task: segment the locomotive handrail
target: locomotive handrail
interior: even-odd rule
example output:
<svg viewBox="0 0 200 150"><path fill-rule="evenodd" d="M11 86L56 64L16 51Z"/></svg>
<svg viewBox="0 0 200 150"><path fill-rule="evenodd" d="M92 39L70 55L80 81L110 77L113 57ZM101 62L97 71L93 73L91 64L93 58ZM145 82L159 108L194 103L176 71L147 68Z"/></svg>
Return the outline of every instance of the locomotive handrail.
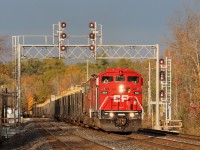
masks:
<svg viewBox="0 0 200 150"><path fill-rule="evenodd" d="M143 118L143 111L144 113L143 108L137 97L135 95L136 101L137 99L138 104L142 110L142 120Z"/></svg>
<svg viewBox="0 0 200 150"><path fill-rule="evenodd" d="M99 109L101 110L101 108L108 99L109 96L107 96L104 100Z"/></svg>

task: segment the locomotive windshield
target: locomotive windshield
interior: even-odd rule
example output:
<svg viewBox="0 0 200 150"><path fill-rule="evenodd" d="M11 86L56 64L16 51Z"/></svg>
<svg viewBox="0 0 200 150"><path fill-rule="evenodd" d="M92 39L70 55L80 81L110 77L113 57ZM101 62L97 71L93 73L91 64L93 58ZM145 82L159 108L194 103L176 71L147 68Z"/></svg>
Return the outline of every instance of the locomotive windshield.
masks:
<svg viewBox="0 0 200 150"><path fill-rule="evenodd" d="M128 82L138 83L139 81L139 77L137 76L128 76Z"/></svg>
<svg viewBox="0 0 200 150"><path fill-rule="evenodd" d="M116 76L116 81L125 81L125 76Z"/></svg>
<svg viewBox="0 0 200 150"><path fill-rule="evenodd" d="M127 78L128 82L139 83L139 77L137 76L128 76ZM101 81L102 83L111 82L113 81L113 76L102 76ZM115 79L115 81L125 81L125 76L121 75L120 76L116 76Z"/></svg>
<svg viewBox="0 0 200 150"><path fill-rule="evenodd" d="M113 76L102 76L102 82L104 83L108 82L112 82L113 80Z"/></svg>

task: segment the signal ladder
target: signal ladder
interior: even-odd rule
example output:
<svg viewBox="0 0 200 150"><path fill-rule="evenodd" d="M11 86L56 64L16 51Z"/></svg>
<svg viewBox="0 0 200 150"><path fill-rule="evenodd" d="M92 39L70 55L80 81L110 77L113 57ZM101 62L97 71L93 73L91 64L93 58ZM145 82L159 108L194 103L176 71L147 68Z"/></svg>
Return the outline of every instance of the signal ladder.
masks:
<svg viewBox="0 0 200 150"><path fill-rule="evenodd" d="M172 83L171 85L172 80L171 67L171 61L172 63L171 59L166 57L165 61L163 62L165 63L160 63L161 74L162 72L163 74L163 78L161 77L160 76L161 80L161 92L160 94L161 100L165 106L165 112L166 118L165 116L166 121L171 120L171 95Z"/></svg>
<svg viewBox="0 0 200 150"><path fill-rule="evenodd" d="M160 103L164 106L165 116L165 120L162 127L163 127L164 130L180 130L180 129L182 126L182 121L180 120L172 120L172 106L171 108L172 102L172 61L171 59L166 57L165 60L163 59L160 60L160 77L161 89L160 93L161 101L163 103Z"/></svg>

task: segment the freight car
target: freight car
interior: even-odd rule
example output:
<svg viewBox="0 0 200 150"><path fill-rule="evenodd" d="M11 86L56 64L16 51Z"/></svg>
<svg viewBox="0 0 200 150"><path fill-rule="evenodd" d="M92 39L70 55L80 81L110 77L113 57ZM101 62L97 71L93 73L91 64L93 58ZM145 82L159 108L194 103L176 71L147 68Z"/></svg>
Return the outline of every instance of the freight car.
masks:
<svg viewBox="0 0 200 150"><path fill-rule="evenodd" d="M58 119L64 120L83 125L101 129L111 132L129 132L134 131L141 127L142 111L142 90L143 80L142 75L130 69L118 68L110 68L104 72L97 75L93 75L86 83L82 84L81 88L76 89L64 95L49 101L43 104L35 105L33 108L33 114L39 117L43 116L54 117Z"/></svg>

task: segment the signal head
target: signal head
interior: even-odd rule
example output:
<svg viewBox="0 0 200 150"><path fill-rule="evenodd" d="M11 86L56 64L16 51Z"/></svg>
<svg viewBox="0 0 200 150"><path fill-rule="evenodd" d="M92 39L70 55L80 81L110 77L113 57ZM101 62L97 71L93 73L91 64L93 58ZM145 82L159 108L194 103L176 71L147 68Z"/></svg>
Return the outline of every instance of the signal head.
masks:
<svg viewBox="0 0 200 150"><path fill-rule="evenodd" d="M60 24L61 28L64 28L62 29L66 28L67 24L64 22L63 22Z"/></svg>
<svg viewBox="0 0 200 150"><path fill-rule="evenodd" d="M62 45L60 48L61 51L66 51L67 47L68 46Z"/></svg>
<svg viewBox="0 0 200 150"><path fill-rule="evenodd" d="M89 49L92 51L96 50L95 49L95 46L94 45L90 45Z"/></svg>
<svg viewBox="0 0 200 150"><path fill-rule="evenodd" d="M90 33L89 36L90 39L95 39L95 34L94 33Z"/></svg>
<svg viewBox="0 0 200 150"><path fill-rule="evenodd" d="M163 81L165 80L165 72L164 71L160 71L160 80Z"/></svg>
<svg viewBox="0 0 200 150"><path fill-rule="evenodd" d="M67 38L67 34L65 33L61 33L61 35L60 35L62 39L63 39Z"/></svg>
<svg viewBox="0 0 200 150"><path fill-rule="evenodd" d="M160 93L160 98L164 98L165 94L163 90L161 90Z"/></svg>
<svg viewBox="0 0 200 150"><path fill-rule="evenodd" d="M95 29L95 23L94 22L90 22L89 25L90 30L91 29Z"/></svg>
<svg viewBox="0 0 200 150"><path fill-rule="evenodd" d="M165 62L163 58L162 58L159 60L160 64L160 65L164 65Z"/></svg>

